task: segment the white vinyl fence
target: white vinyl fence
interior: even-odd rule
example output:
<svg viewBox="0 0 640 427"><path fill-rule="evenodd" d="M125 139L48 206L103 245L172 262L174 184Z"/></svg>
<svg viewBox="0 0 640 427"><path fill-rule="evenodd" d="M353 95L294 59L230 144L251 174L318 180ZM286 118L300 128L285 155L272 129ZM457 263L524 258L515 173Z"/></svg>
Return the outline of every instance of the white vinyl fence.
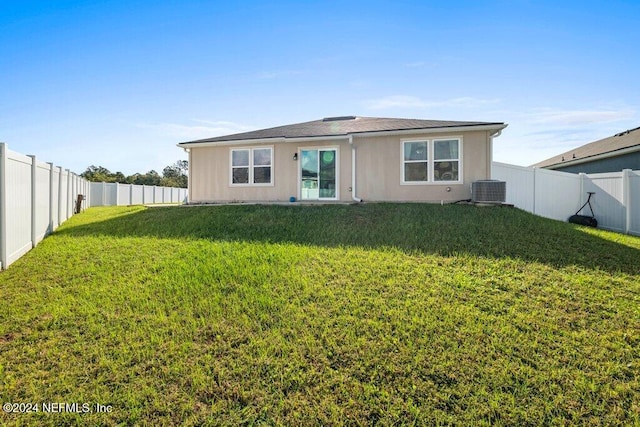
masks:
<svg viewBox="0 0 640 427"><path fill-rule="evenodd" d="M0 142L0 269L4 269L35 246L44 238L75 213L75 206L78 195L89 196L89 182L67 169L37 160L35 156L28 156L8 150L7 144ZM81 205L81 211L89 207L89 200L84 199Z"/></svg>
<svg viewBox="0 0 640 427"><path fill-rule="evenodd" d="M78 194L83 196L80 212L91 206L168 203L186 203L187 189L177 188L111 183L91 183L68 169L40 161L33 156L10 151L6 143L0 143L0 269L4 269L34 247L44 238L75 213Z"/></svg>
<svg viewBox="0 0 640 427"><path fill-rule="evenodd" d="M180 203L187 203L187 189L183 188L153 186L102 182L100 183L92 182L90 186L91 200L90 206L105 206L124 205L147 204Z"/></svg>
<svg viewBox="0 0 640 427"><path fill-rule="evenodd" d="M640 171L625 170L621 172L600 174L575 174L536 168L530 168L494 162L492 166L492 179L506 181L506 202L524 210L545 217L565 221L579 209L587 200L587 192L595 192L591 202L599 227L619 232L640 235ZM590 214L588 206L580 213Z"/></svg>

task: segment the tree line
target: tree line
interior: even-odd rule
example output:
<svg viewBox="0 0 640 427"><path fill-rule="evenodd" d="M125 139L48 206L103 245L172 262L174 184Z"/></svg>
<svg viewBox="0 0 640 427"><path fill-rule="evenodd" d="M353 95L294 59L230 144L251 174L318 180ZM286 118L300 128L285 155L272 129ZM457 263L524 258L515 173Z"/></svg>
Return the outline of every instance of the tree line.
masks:
<svg viewBox="0 0 640 427"><path fill-rule="evenodd" d="M175 163L164 168L161 176L156 170L152 170L144 174L136 173L132 175L126 176L121 172L110 172L106 167L91 165L80 175L89 181L94 182L115 182L131 184L187 188L188 180L188 161L184 160L180 160Z"/></svg>

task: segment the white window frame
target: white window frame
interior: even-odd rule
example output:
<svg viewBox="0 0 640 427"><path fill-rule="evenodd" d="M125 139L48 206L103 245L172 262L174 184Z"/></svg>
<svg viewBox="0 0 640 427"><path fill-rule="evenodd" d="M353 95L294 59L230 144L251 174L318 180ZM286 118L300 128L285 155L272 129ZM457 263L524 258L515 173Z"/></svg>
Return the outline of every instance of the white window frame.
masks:
<svg viewBox="0 0 640 427"><path fill-rule="evenodd" d="M273 144L268 146L238 147L229 148L229 183L230 187L270 187L274 186L274 148ZM263 165L254 165L254 150L258 150L261 149L270 149L270 164L269 166L271 170L269 183L254 183L254 169L257 167L267 167ZM233 172L234 168L233 163L233 153L236 151L249 151L249 163L248 168L249 170L248 183L233 183ZM246 167L245 165L240 167Z"/></svg>
<svg viewBox="0 0 640 427"><path fill-rule="evenodd" d="M402 139L400 142L400 179L401 185L440 185L463 184L463 136L442 136L444 137L430 138ZM453 140L458 140L458 180L446 180L435 181L435 163L447 160L434 160L435 151L434 146L436 141L450 141ZM414 142L427 142L427 156L428 172L427 181L405 181L405 163L417 163L419 161L404 161L404 151L405 143L411 143ZM457 161L454 159L447 159L450 161Z"/></svg>

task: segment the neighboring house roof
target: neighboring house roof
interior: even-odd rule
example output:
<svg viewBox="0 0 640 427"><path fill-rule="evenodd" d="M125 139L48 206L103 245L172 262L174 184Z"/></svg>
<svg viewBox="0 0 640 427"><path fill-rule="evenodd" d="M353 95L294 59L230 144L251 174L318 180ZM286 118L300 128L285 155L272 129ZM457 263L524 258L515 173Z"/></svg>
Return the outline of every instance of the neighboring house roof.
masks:
<svg viewBox="0 0 640 427"><path fill-rule="evenodd" d="M449 121L410 119L361 117L351 116L344 116L340 117L331 117L318 120L229 135L184 142L177 145L185 147L207 144L238 142L247 142L259 140L284 139L301 139L327 137L342 137L350 135L381 132L414 131L430 129L475 128L490 130L500 130L507 126L503 123L491 122Z"/></svg>
<svg viewBox="0 0 640 427"><path fill-rule="evenodd" d="M584 163L604 158L640 151L640 126L617 134L582 146L550 158L533 165L535 167L555 169L576 164Z"/></svg>

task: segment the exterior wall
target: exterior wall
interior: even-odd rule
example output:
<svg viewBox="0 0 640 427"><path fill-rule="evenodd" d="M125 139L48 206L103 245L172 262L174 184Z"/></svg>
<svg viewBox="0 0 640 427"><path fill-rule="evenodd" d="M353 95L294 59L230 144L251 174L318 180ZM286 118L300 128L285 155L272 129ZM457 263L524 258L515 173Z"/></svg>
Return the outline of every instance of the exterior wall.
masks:
<svg viewBox="0 0 640 427"><path fill-rule="evenodd" d="M586 173L590 174L595 173L620 172L624 169L640 170L640 151L619 156L596 160L590 162L556 168L554 170L573 173Z"/></svg>
<svg viewBox="0 0 640 427"><path fill-rule="evenodd" d="M473 131L471 132L441 133L383 136L353 137L356 153L357 165L356 196L366 201L413 201L448 202L471 198L471 181L490 178L490 151L488 131ZM190 203L196 203L288 201L291 196L300 199L300 163L292 158L303 147L336 147L338 151L339 166L338 181L338 201L347 202L352 200L351 146L347 138L337 139L297 142L278 142L270 144L244 144L190 148ZM402 140L428 139L458 136L462 141L462 183L453 183L414 185L401 185L402 158ZM272 186L238 187L230 185L230 149L273 146Z"/></svg>
<svg viewBox="0 0 640 427"><path fill-rule="evenodd" d="M339 163L338 179L339 183L338 191L339 201L347 201L352 199L348 189L351 185L351 152L347 138L342 140L318 141L298 143L255 144L192 148L190 154L191 159L190 170L191 175L190 188L190 203L257 201L288 201L290 197L300 198L299 171L299 161L293 160L294 153L298 153L300 148L311 147L337 147ZM230 185L230 149L235 148L258 147L261 146L273 146L272 186L238 187Z"/></svg>
<svg viewBox="0 0 640 427"><path fill-rule="evenodd" d="M478 180L490 178L488 146L488 134L485 130L476 132L427 134L406 136L391 136L362 139L354 139L357 148L356 183L356 192L358 197L367 201L404 201L449 202L471 198L471 182ZM462 139L462 183L432 183L403 185L401 181L402 165L402 149L401 141L407 140L443 138L456 137Z"/></svg>

